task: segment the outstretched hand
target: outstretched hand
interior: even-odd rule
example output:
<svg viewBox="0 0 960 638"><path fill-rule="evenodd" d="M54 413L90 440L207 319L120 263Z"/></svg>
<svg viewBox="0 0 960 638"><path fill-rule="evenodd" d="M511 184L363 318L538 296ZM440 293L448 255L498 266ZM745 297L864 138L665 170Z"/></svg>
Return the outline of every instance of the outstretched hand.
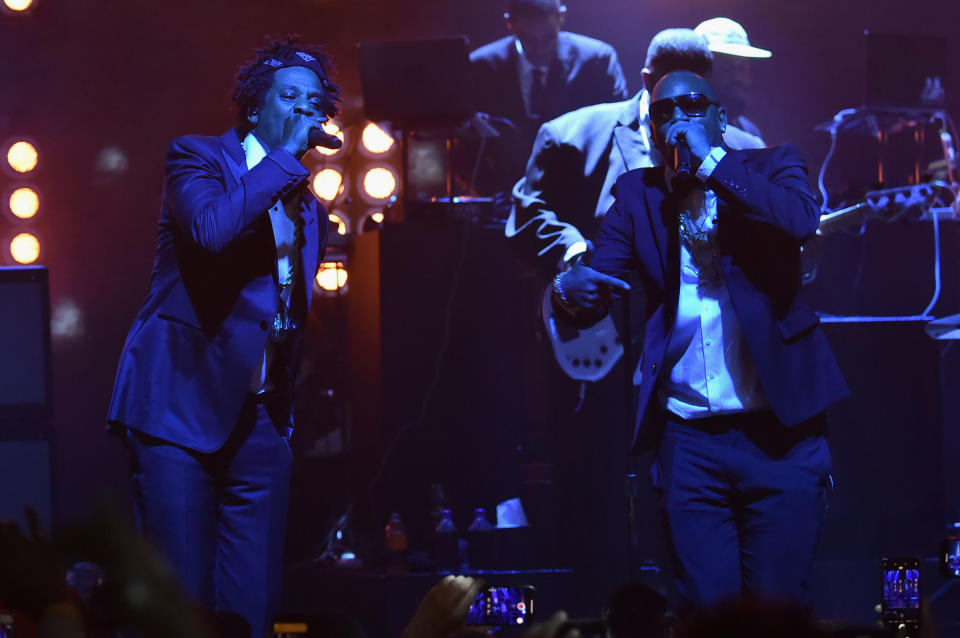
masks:
<svg viewBox="0 0 960 638"><path fill-rule="evenodd" d="M483 580L469 577L448 575L444 578L428 592L420 604L413 618L402 634L400 638L441 638L461 627L471 606L483 585Z"/></svg>
<svg viewBox="0 0 960 638"><path fill-rule="evenodd" d="M36 511L32 508L27 508L26 515L30 535L26 535L15 521L0 521L0 574L0 600L11 609L22 612L35 619L39 619L44 609L52 604L68 600L64 570L57 560L51 544L43 530Z"/></svg>
<svg viewBox="0 0 960 638"><path fill-rule="evenodd" d="M626 282L583 265L576 265L563 276L560 285L563 295L566 299L566 304L583 309L595 309L602 305L609 297L611 289L616 289L622 291L629 291L630 287Z"/></svg>

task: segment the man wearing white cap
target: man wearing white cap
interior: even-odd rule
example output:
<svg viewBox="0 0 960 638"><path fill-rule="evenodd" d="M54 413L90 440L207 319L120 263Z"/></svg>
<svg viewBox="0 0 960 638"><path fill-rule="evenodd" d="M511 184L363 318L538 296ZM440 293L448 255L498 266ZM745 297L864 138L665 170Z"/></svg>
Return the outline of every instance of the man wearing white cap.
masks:
<svg viewBox="0 0 960 638"><path fill-rule="evenodd" d="M751 69L751 59L772 57L771 51L752 46L744 29L738 22L724 17L717 17L700 23L695 29L696 33L706 38L709 48L714 54L714 67L712 79L720 100L727 110L729 122L758 137L762 138L761 132L755 124L743 115L752 88Z"/></svg>

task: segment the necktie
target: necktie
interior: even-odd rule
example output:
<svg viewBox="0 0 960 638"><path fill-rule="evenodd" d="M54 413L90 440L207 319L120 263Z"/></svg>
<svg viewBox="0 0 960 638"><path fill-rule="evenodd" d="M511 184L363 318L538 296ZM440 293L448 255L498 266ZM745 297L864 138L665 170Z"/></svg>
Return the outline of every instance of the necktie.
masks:
<svg viewBox="0 0 960 638"><path fill-rule="evenodd" d="M547 106L546 75L543 69L537 68L533 68L533 79L530 90L529 103L531 117L535 119L545 119L547 114Z"/></svg>

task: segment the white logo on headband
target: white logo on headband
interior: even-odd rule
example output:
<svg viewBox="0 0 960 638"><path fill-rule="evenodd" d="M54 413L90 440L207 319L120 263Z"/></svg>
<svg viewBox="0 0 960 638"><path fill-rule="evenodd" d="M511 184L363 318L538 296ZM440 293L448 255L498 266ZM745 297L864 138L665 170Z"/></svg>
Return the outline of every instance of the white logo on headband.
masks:
<svg viewBox="0 0 960 638"><path fill-rule="evenodd" d="M269 66L277 68L282 67L284 66L283 62L280 61L275 59L269 59L264 61L264 65L265 64Z"/></svg>
<svg viewBox="0 0 960 638"><path fill-rule="evenodd" d="M315 62L316 58L306 53L301 51L297 51L296 54L297 55L302 59L307 62Z"/></svg>

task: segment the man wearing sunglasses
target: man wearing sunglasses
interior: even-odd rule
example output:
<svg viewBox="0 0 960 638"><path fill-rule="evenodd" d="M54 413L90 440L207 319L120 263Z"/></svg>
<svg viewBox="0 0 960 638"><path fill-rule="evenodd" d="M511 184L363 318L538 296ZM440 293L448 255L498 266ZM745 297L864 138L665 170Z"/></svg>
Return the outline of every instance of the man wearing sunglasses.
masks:
<svg viewBox="0 0 960 638"><path fill-rule="evenodd" d="M759 150L733 151L723 141L728 119L709 81L682 70L665 76L653 90L650 103L651 137L667 166L629 171L616 182L616 198L596 237L591 266L577 265L556 280L554 301L572 320L587 321L601 317L628 286L623 280L634 271L645 301L645 343L633 378L637 407L633 449L658 448L650 475L657 488L680 593L688 608L747 593L807 601L806 580L823 516L831 462L824 415L826 407L848 394L845 382L815 314L800 297L800 243L818 229L819 209L809 188L805 164L796 149L788 145Z"/></svg>
<svg viewBox="0 0 960 638"><path fill-rule="evenodd" d="M567 265L587 250L587 243L613 201L612 188L617 178L629 169L660 165L661 160L649 137L649 93L660 78L672 71L688 70L707 77L712 73L714 56L705 38L686 28L669 28L656 33L649 44L642 74L644 87L628 100L585 107L565 114L544 124L540 129L527 163L526 174L513 187L514 206L506 225L506 236L528 244L533 255L550 258L551 277L555 272L555 264ZM728 126L724 136L726 144L736 149L765 147L762 140L734 126Z"/></svg>

